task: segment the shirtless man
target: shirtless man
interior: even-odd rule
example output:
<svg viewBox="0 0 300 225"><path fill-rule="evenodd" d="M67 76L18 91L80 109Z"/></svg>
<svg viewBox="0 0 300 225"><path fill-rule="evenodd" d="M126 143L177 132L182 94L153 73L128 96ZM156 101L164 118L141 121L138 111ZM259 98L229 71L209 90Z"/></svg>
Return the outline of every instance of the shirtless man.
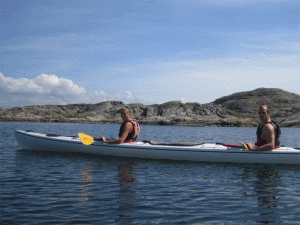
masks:
<svg viewBox="0 0 300 225"><path fill-rule="evenodd" d="M278 147L280 145L279 138L280 140L280 135L279 131L277 136L276 134L277 134L276 130L280 128L276 126L276 124L271 120L270 116L271 112L270 108L266 105L261 105L258 110L259 117L263 124L258 127L257 132L257 142L255 146L251 143L247 143L248 146L250 150L257 151L262 151L271 150Z"/></svg>

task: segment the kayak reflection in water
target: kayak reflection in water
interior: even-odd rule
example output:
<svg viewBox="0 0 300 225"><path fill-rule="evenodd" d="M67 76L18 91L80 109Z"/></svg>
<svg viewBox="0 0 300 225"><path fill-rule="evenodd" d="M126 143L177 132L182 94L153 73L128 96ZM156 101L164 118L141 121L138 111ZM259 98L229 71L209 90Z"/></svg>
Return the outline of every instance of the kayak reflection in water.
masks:
<svg viewBox="0 0 300 225"><path fill-rule="evenodd" d="M263 151L275 149L280 147L280 138L281 132L279 127L277 123L271 120L271 112L270 108L266 105L261 105L258 110L258 114L263 124L258 126L257 131L257 141L256 145L254 145L250 142L251 143L246 143L248 146L250 150L257 151Z"/></svg>
<svg viewBox="0 0 300 225"><path fill-rule="evenodd" d="M122 124L120 128L119 137L115 139L109 140L108 140L104 137L101 138L103 142L110 144L115 144L128 143L135 142L140 132L140 128L139 124L135 121L133 121L132 116L133 112L131 108L127 107L126 107L121 110L121 116L124 122Z"/></svg>

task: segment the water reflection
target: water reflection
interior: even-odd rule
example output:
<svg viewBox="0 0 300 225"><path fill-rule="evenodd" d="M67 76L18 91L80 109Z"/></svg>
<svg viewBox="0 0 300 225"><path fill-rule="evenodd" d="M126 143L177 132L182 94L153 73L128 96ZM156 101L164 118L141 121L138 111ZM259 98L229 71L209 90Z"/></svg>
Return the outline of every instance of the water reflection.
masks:
<svg viewBox="0 0 300 225"><path fill-rule="evenodd" d="M277 197L274 195L277 194L277 189L276 191L277 185L278 174L276 171L270 170L264 170L257 173L257 178L258 176L259 181L254 187L257 192L258 196L259 206L266 206L266 208L270 208L277 207L277 202L278 204Z"/></svg>
<svg viewBox="0 0 300 225"><path fill-rule="evenodd" d="M86 163L85 163L83 167L80 171L79 178L80 178L79 181L80 192L78 194L81 199L81 205L90 205L91 203L90 198L91 194L91 190L93 187L93 179L92 174L93 170L91 165Z"/></svg>
<svg viewBox="0 0 300 225"><path fill-rule="evenodd" d="M278 196L279 192L277 188L281 181L278 173L276 169L270 166L261 166L253 168L246 168L244 171L243 178L249 186L249 181L250 181L250 185L254 188L254 196L257 197L257 220L256 220L258 224L281 224L280 217L280 209L277 207L280 205ZM247 180L250 177L255 180Z"/></svg>
<svg viewBox="0 0 300 225"><path fill-rule="evenodd" d="M136 224L132 217L130 213L132 208L138 207L139 205L135 203L138 201L134 201L138 198L136 196L136 192L134 189L137 187L136 182L137 181L136 174L134 167L138 166L138 164L126 161L122 161L124 162L120 162L120 164L118 167L118 179L120 186L120 196L118 201L117 201L119 205L119 212L122 213L118 215L118 219L116 219L116 222L135 224Z"/></svg>

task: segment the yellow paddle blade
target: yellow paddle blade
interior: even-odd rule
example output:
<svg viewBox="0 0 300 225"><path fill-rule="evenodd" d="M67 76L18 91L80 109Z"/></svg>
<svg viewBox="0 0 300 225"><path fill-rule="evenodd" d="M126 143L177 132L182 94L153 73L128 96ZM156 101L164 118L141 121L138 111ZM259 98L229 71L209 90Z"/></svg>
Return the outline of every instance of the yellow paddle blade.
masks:
<svg viewBox="0 0 300 225"><path fill-rule="evenodd" d="M80 136L81 142L85 145L89 145L93 143L94 139L93 137L83 133L78 133L79 138Z"/></svg>
<svg viewBox="0 0 300 225"><path fill-rule="evenodd" d="M248 145L244 143L239 141L240 145L241 143L243 147L247 150L249 150L248 146L246 146Z"/></svg>

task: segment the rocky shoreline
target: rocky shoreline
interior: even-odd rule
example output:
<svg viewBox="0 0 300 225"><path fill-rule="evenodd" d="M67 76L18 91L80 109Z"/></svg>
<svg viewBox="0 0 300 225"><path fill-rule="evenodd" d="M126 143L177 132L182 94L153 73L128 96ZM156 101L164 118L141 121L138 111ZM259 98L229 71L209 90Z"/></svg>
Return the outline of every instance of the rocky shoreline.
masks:
<svg viewBox="0 0 300 225"><path fill-rule="evenodd" d="M220 98L211 103L204 104L196 103L182 103L179 101L173 101L160 104L147 105L139 104L126 104L133 109L134 117L140 124L159 125L188 126L249 127L255 127L260 122L257 113L258 105L267 104L273 109L271 117L275 120L283 127L300 127L300 95L292 93L279 89L271 89L261 88L252 91L236 93L231 95ZM4 108L0 108L0 121L5 122L48 122L71 123L101 123L118 124L122 122L120 115L120 110L126 105L122 102L118 101L108 101L95 104L80 104L58 105L44 105Z"/></svg>

